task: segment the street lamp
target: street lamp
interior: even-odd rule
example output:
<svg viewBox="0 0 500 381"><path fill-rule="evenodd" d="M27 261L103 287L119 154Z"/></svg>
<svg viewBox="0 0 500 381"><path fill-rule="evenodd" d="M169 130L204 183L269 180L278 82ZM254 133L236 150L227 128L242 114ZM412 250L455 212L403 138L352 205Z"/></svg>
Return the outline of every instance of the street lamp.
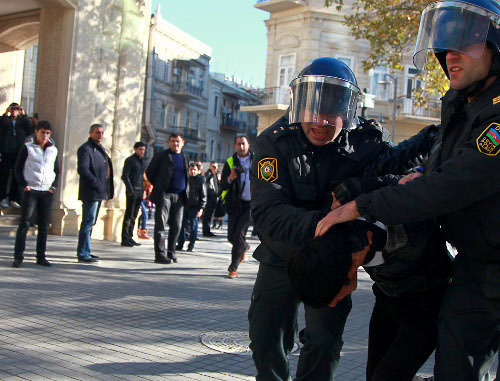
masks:
<svg viewBox="0 0 500 381"><path fill-rule="evenodd" d="M396 124L397 106L397 93L398 81L397 77L386 73L385 76L390 78L392 81L394 85L393 106L393 117L392 136L392 140L395 141ZM380 81L378 83L383 85L387 85L391 82L385 81Z"/></svg>

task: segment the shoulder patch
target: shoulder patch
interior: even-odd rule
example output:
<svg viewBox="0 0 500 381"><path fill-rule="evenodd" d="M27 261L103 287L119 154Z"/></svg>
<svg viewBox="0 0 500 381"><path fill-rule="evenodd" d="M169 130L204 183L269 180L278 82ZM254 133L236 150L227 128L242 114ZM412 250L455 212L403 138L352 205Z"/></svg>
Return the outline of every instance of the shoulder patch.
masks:
<svg viewBox="0 0 500 381"><path fill-rule="evenodd" d="M492 99L493 106L494 105L495 105L499 103L500 103L500 96L498 96Z"/></svg>
<svg viewBox="0 0 500 381"><path fill-rule="evenodd" d="M278 175L277 160L276 158L264 158L258 161L258 178L269 182L273 182L278 179Z"/></svg>
<svg viewBox="0 0 500 381"><path fill-rule="evenodd" d="M491 156L496 156L500 151L500 123L491 123L481 134L477 139L476 142L479 151L484 154Z"/></svg>

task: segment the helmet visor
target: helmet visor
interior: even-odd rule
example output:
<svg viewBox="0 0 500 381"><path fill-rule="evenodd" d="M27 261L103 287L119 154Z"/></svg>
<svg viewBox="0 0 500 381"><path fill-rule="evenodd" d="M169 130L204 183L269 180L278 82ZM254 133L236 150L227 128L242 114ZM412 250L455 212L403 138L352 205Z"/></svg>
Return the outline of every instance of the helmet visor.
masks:
<svg viewBox="0 0 500 381"><path fill-rule="evenodd" d="M464 53L474 58L480 58L484 50L490 22L490 12L485 9L466 3L455 1L443 1L445 2L432 3L426 7L422 13L417 41L413 59L415 67L419 70L425 70L428 54L439 51L447 51L451 50Z"/></svg>
<svg viewBox="0 0 500 381"><path fill-rule="evenodd" d="M357 102L360 92L359 88L355 85L342 79L323 76L303 76L292 81L291 85L290 111L289 116L290 123L316 123L320 125L329 125L346 129L353 129L353 120L355 115Z"/></svg>

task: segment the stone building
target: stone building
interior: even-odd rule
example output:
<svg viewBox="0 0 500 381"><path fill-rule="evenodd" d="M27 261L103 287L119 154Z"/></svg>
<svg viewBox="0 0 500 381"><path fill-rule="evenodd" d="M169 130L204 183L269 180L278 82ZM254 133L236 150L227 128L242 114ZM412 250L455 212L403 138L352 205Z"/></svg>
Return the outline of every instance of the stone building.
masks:
<svg viewBox="0 0 500 381"><path fill-rule="evenodd" d="M18 0L0 2L0 109L5 110L8 104L14 101L22 103L23 74L29 77L36 76L34 91L29 96L26 89L23 107L38 112L40 118L50 121L54 128L54 135L60 153L61 165L60 185L54 197L52 217L53 233L74 235L78 231L82 205L77 199L79 179L76 168L76 150L88 137L89 125L99 122L105 126L104 146L109 149L115 172L115 198L102 204L100 216L94 231L94 237L115 240L120 236L120 224L125 205L125 191L120 176L124 159L131 154L133 143L139 139L142 115L145 71L150 15L150 0ZM38 42L36 65L36 73L24 73L25 50Z"/></svg>
<svg viewBox="0 0 500 381"><path fill-rule="evenodd" d="M212 52L211 48L163 19L159 7L151 18L150 26L148 54L148 62L146 75L145 100L142 135L144 140L158 150L168 146L167 138L173 132L181 133L185 139L185 145L183 149L190 160L206 160L206 138L207 112L210 82L209 75L209 65Z"/></svg>
<svg viewBox="0 0 500 381"><path fill-rule="evenodd" d="M367 58L369 42L357 40L351 35L349 27L342 24L343 16L352 12L352 0L344 0L345 5L340 13L335 7L324 8L324 0L257 0L255 8L269 13L269 19L265 21L267 29L268 40L265 89L261 90L262 105L245 107L244 110L257 112L259 116L259 131L265 129L283 114L289 103L289 83L303 66L314 59L326 56L334 57L342 60L352 69L357 78L359 87L376 96L375 108L365 110L367 117L380 119L390 132L393 128L393 122L395 114L395 142L410 136L427 125L438 121L440 105L438 101L431 101L429 109L417 108L411 96L411 89L423 85L415 78L416 70L411 60L413 46L407 48L407 58L404 63L404 71L392 72L386 67L379 67L366 73L362 70L362 61Z"/></svg>

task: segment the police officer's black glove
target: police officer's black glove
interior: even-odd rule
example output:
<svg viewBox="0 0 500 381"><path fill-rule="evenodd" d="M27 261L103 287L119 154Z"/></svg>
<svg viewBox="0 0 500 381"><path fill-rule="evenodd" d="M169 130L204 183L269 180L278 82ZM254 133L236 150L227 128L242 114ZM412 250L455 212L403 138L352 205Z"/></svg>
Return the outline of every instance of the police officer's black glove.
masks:
<svg viewBox="0 0 500 381"><path fill-rule="evenodd" d="M335 198L343 205L350 201L354 200L357 196L363 193L362 182L357 178L351 178L343 181L335 185L332 191L335 195Z"/></svg>

